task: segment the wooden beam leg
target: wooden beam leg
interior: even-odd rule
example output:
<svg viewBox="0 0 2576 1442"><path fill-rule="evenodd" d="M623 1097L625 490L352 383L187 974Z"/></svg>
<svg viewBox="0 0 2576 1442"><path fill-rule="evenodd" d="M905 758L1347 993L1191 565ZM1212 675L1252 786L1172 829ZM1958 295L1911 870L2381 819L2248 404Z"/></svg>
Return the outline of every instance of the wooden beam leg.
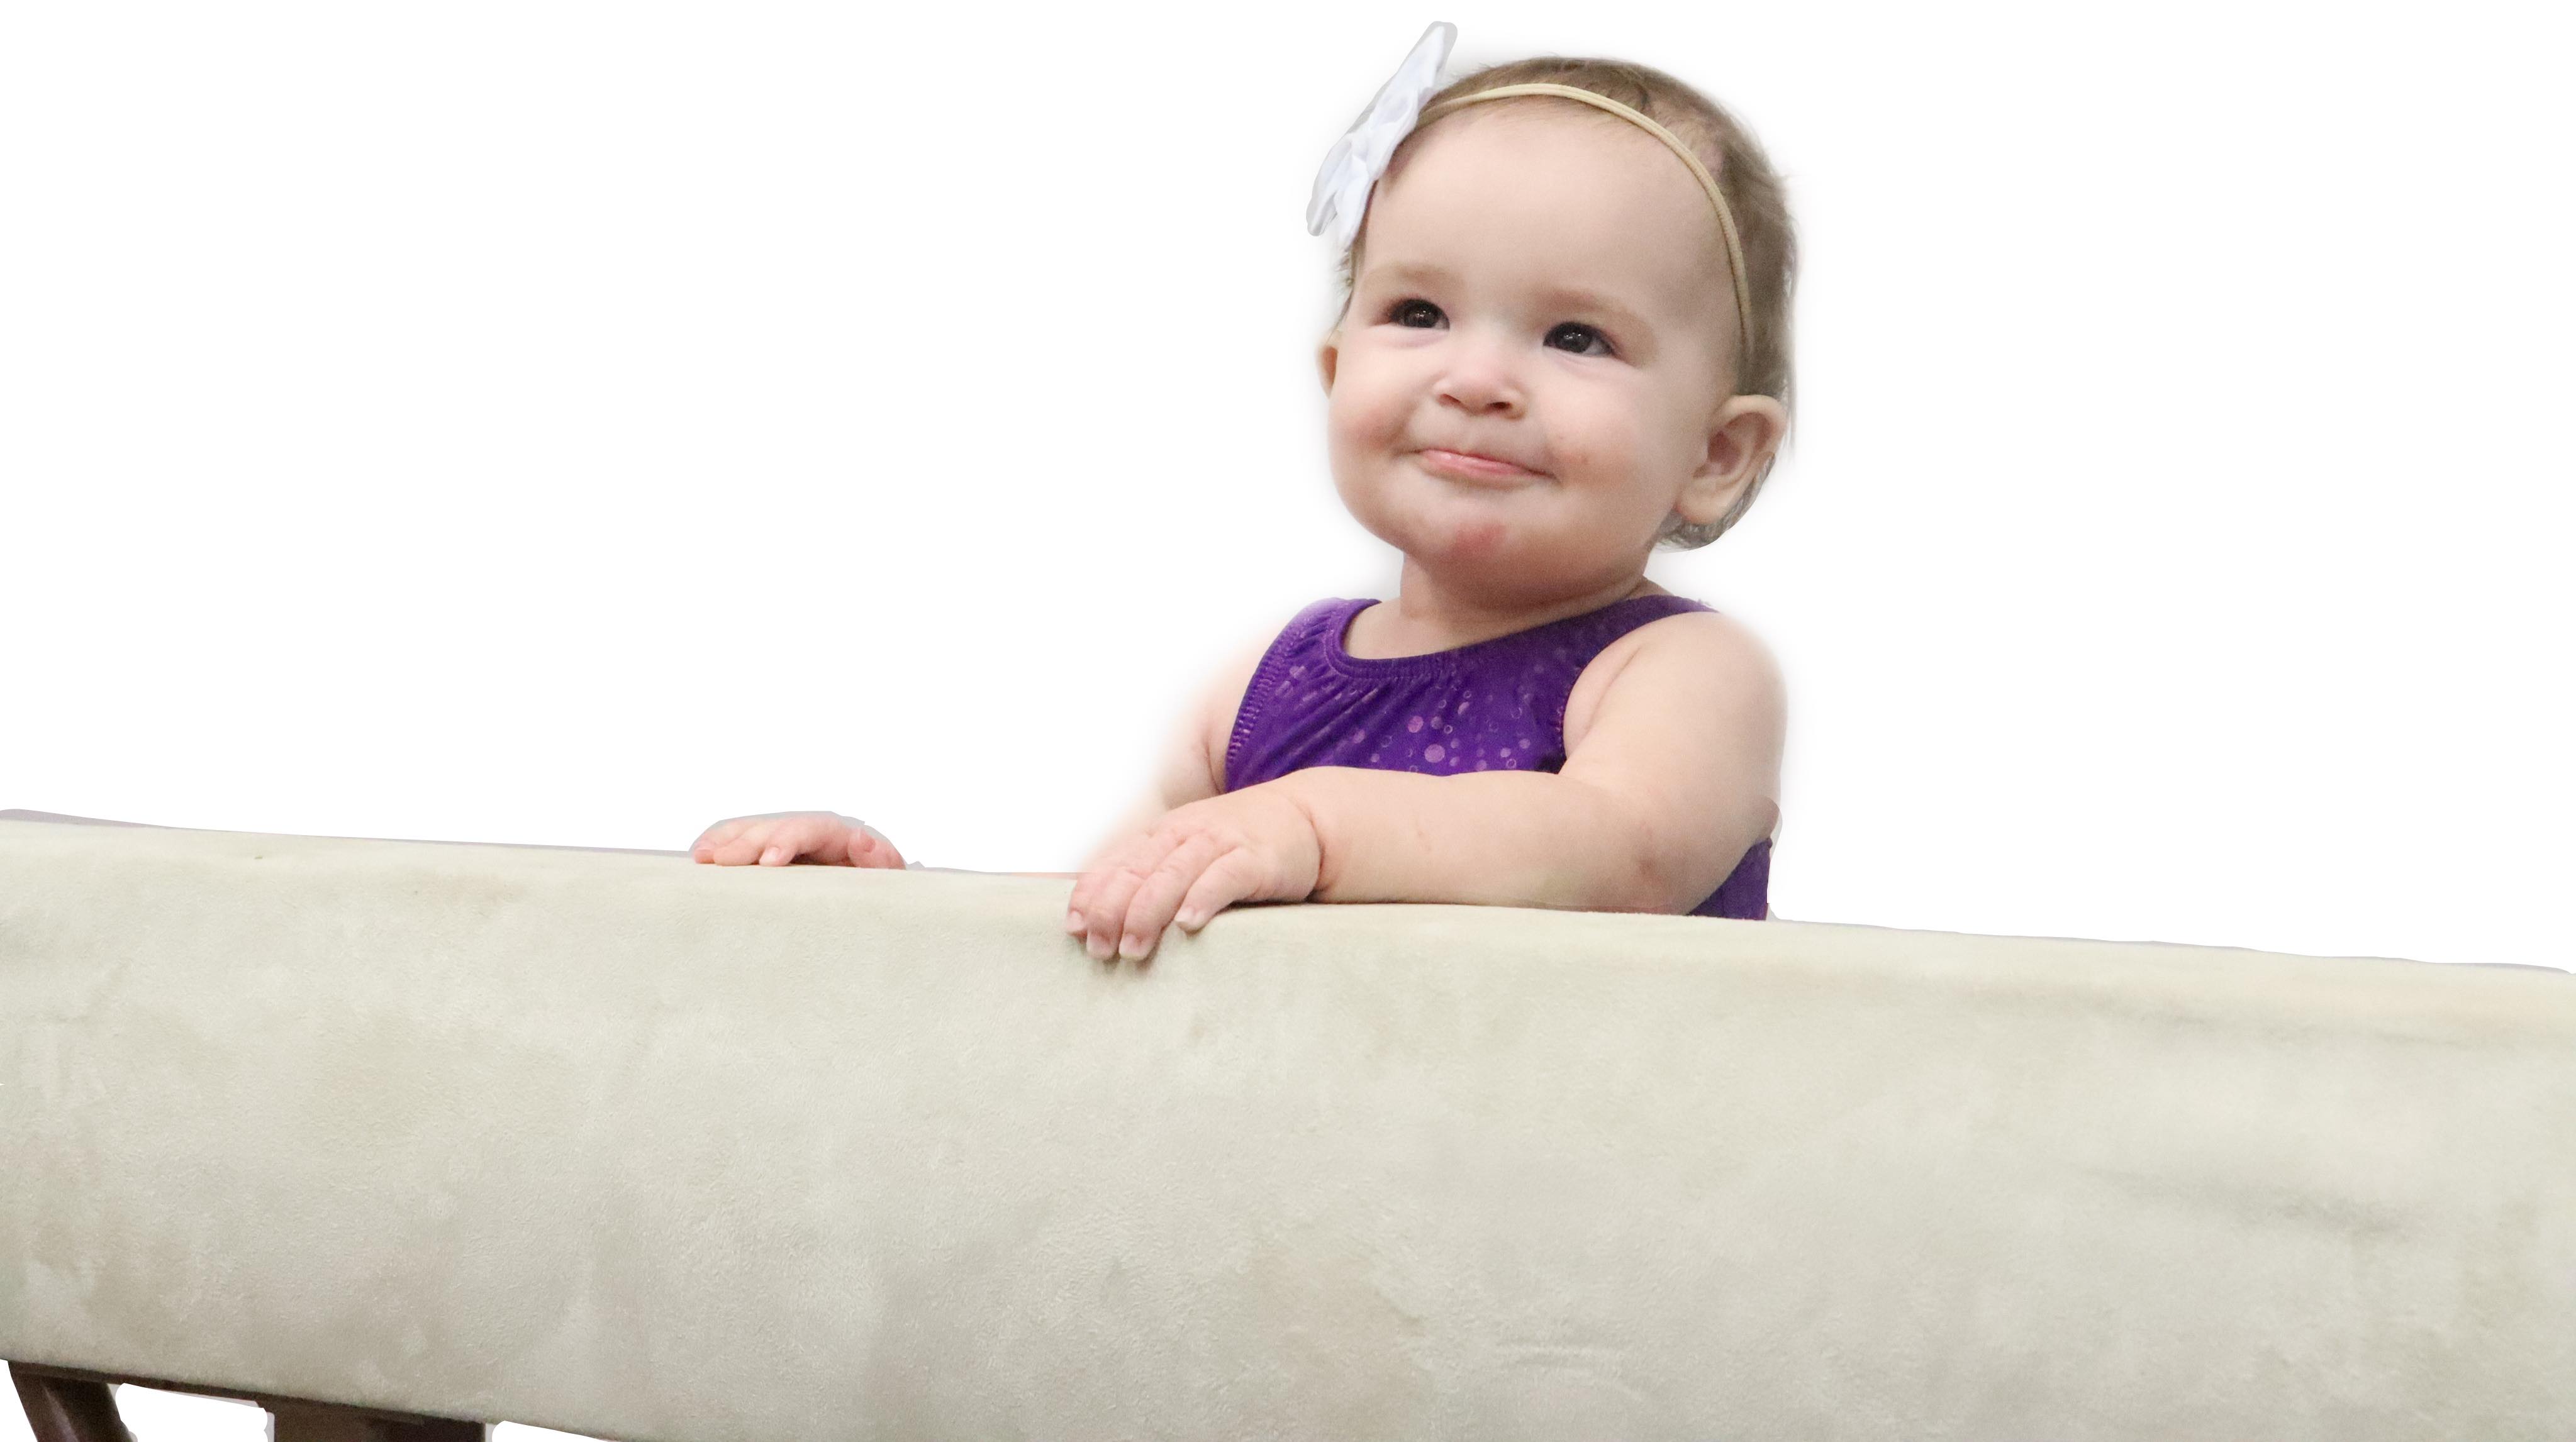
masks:
<svg viewBox="0 0 2576 1442"><path fill-rule="evenodd" d="M489 1433L487 1424L438 1418L398 1418L361 1409L325 1404L269 1400L262 1402L272 1415L271 1442L486 1442Z"/></svg>
<svg viewBox="0 0 2576 1442"><path fill-rule="evenodd" d="M55 1376L11 1364L11 1376L36 1442L134 1442L118 1412L108 1383Z"/></svg>
<svg viewBox="0 0 2576 1442"><path fill-rule="evenodd" d="M37 1442L135 1442L117 1412L110 1387L121 1382L176 1392L225 1397L255 1402L269 1412L271 1442L489 1442L489 1424L318 1402L183 1383L14 1362L9 1369Z"/></svg>

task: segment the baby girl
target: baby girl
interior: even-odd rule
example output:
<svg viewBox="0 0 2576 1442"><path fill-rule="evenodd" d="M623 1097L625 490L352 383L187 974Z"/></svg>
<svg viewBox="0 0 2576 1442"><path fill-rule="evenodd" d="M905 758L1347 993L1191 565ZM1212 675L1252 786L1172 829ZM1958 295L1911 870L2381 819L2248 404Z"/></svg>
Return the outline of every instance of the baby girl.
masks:
<svg viewBox="0 0 2576 1442"><path fill-rule="evenodd" d="M1183 720L1154 792L1095 849L1073 884L1066 924L1096 959L1148 957L1172 922L1193 934L1225 907L1244 902L1426 902L1764 918L1785 723L1783 683L1765 648L1736 621L1645 579L1651 551L1707 545L1740 519L1757 494L1789 427L1792 233L1779 184L1758 146L1721 108L1669 75L1630 63L1546 57L1491 67L1432 91L1455 29L1436 24L1325 166L1308 220L1342 247L1344 310L1319 347L1334 485L1352 516L1404 556L1395 600L1323 599L1260 637L1219 673ZM800 812L719 822L694 843L699 862L904 867L891 841L845 816Z"/></svg>

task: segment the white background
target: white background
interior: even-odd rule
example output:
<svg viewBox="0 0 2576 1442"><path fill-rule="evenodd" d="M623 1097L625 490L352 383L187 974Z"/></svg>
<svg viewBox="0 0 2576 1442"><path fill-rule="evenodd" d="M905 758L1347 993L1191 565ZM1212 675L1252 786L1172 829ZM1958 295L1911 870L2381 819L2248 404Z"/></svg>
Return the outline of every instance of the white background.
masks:
<svg viewBox="0 0 2576 1442"><path fill-rule="evenodd" d="M1461 24L1460 65L1550 51L1635 57L1702 85L1750 122L1787 178L1802 235L1799 438L1746 523L1709 549L1654 559L1652 578L1746 620L1781 658L1793 714L1772 904L1796 920L2568 966L2570 655L2572 111L2546 6L2402 11L2326 5L1465 6L1419 13L1346 2L1164 16L1095 8L246 4L7 8L0 30L0 805L217 829L679 848L717 817L808 805L861 814L931 866L1067 871L1140 791L1183 703L1220 660L1321 596L1392 596L1398 559L1341 511L1325 469L1313 348L1331 312L1330 255L1301 225L1313 167L1432 17ZM143 1442L218 1432L258 1413L206 1401L149 1413Z"/></svg>

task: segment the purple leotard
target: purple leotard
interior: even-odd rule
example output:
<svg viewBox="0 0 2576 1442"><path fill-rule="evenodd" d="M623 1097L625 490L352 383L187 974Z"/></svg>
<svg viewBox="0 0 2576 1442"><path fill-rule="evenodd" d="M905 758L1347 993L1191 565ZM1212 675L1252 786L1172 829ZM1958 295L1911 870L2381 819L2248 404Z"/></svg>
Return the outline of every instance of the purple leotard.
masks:
<svg viewBox="0 0 2576 1442"><path fill-rule="evenodd" d="M1358 658L1342 644L1352 619L1375 600L1330 598L1304 609L1271 644L1246 691L1226 753L1225 789L1235 791L1314 766L1347 766L1441 775L1495 769L1558 773L1566 759L1563 726L1568 697L1583 668L1618 637L1656 619L1712 607L1673 595L1634 596L1594 611L1447 651L1396 658ZM1766 838L1752 846L1717 890L1689 914L1759 920L1765 916L1771 841Z"/></svg>

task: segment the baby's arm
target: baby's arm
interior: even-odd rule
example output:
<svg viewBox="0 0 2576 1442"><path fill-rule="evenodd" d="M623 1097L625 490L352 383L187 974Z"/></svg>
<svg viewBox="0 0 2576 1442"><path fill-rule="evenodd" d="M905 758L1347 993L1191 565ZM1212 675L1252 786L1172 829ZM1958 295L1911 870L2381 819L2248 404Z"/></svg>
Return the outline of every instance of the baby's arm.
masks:
<svg viewBox="0 0 2576 1442"><path fill-rule="evenodd" d="M1312 817L1323 858L1313 900L1435 902L1685 914L1716 889L1748 850L1775 827L1785 720L1784 688L1772 659L1748 631L1725 617L1704 614L1657 623L1653 637L1614 675L1580 735L1569 731L1569 757L1559 773L1489 771L1443 776L1319 766L1274 781Z"/></svg>

